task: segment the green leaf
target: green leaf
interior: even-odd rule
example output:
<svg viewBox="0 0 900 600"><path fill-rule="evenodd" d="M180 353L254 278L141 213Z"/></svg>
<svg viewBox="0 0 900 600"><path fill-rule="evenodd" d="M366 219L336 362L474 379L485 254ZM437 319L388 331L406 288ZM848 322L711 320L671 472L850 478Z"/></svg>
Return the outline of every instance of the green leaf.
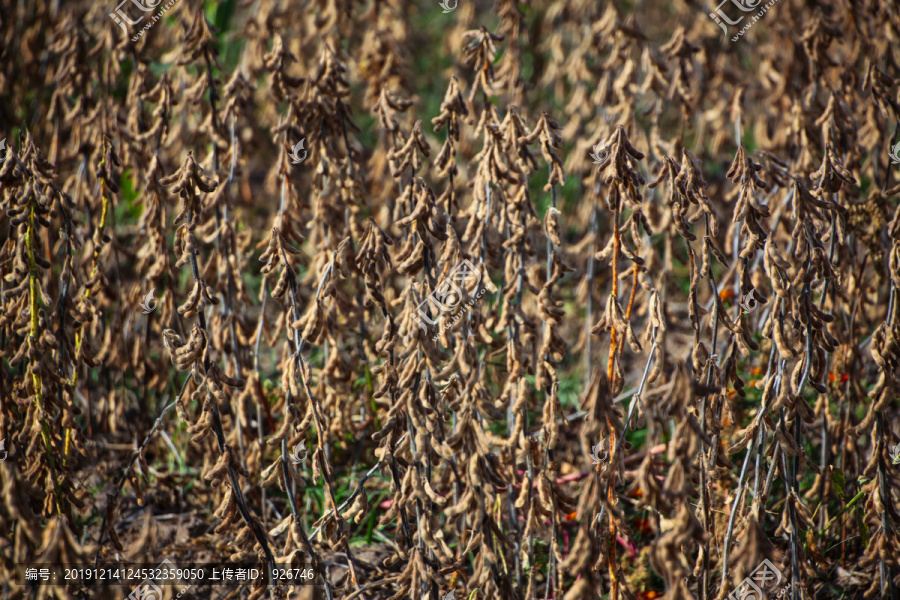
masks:
<svg viewBox="0 0 900 600"><path fill-rule="evenodd" d="M858 526L863 544L867 549L869 541L869 529L864 519L865 511L863 504L857 504L855 512Z"/></svg>
<svg viewBox="0 0 900 600"><path fill-rule="evenodd" d="M367 524L366 537L366 544L373 544L373 532L375 527L376 521L376 515L375 511L371 511L369 516Z"/></svg>
<svg viewBox="0 0 900 600"><path fill-rule="evenodd" d="M831 466L830 469L831 481L841 499L845 501L847 500L845 490L845 480L842 471L838 468Z"/></svg>

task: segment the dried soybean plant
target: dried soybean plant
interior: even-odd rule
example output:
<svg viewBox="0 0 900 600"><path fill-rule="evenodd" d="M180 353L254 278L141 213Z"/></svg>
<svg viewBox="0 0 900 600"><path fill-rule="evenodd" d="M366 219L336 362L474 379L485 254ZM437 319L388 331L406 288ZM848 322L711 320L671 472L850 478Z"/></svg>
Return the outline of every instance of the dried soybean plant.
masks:
<svg viewBox="0 0 900 600"><path fill-rule="evenodd" d="M896 598L900 593L900 418L897 401L900 263L900 69L898 8L885 0L768 6L720 5L711 18L699 5L552 0L407 4L395 2L177 2L159 17L149 2L115 6L41 1L12 6L0 18L0 137L0 482L0 578L9 597L98 598L107 592L73 583L26 589L18 564L52 561L78 567L115 561L254 562L263 576L234 588L234 597L468 599L723 598L756 589L767 598ZM273 567L315 565L317 587L274 580ZM201 585L197 598L222 593Z"/></svg>

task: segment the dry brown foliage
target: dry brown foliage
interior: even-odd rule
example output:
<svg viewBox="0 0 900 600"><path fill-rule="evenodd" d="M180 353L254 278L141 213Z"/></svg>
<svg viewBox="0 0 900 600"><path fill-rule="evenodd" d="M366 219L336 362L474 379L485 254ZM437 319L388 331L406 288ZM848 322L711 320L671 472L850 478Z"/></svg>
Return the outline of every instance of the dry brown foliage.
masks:
<svg viewBox="0 0 900 600"><path fill-rule="evenodd" d="M900 8L890 0L757 3L753 13L721 9L741 22L724 37L705 2L461 1L451 13L430 2L320 0L313 2L179 0L157 21L131 4L124 8L142 23L116 25L111 2L7 2L0 12L0 134L7 137L0 174L0 433L6 455L0 466L0 578L3 598L107 598L130 591L69 584L26 588L16 567L29 561L87 567L101 562L259 563L266 577L237 588L194 587L193 596L257 598L472 599L724 599L767 558L784 576L768 597L896 599L900 594L900 470L892 450L900 448L900 186L891 153L900 154ZM318 563L320 586L292 586L267 579L273 564Z"/></svg>

